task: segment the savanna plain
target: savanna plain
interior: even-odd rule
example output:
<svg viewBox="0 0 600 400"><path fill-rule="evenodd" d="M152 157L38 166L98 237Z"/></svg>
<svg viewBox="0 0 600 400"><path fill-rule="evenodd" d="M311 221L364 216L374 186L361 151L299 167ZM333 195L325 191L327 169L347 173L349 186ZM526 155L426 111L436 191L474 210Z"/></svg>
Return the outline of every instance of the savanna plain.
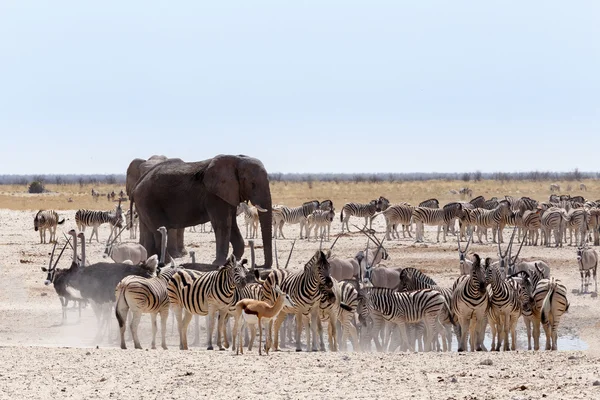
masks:
<svg viewBox="0 0 600 400"><path fill-rule="evenodd" d="M94 202L89 185L47 185L48 194L28 195L26 186L0 186L0 399L72 398L79 399L101 398L180 399L194 397L217 398L270 398L309 399L333 398L514 399L600 399L600 322L599 299L592 293L581 294L575 246L562 247L524 246L521 256L525 259L545 260L550 266L552 274L566 284L570 307L559 323L559 351L528 351L524 325L519 320L517 351L499 352L457 353L455 341L451 353L297 352L290 346L267 356L259 356L256 349L239 356L231 351L206 351L204 325L201 321L201 344L188 351L179 351L177 331L169 317L167 336L168 350L150 350L150 317L143 316L140 332L143 350L135 350L128 337L128 350L119 349L117 321L112 319L110 338L95 343L96 321L90 306L84 309L80 319L76 310L69 308L67 321L62 325L60 303L52 286L44 286L45 274L39 268L48 265L52 244L42 244L33 228L33 218L38 209L55 209L66 222L59 226L57 238L64 242L63 233L75 228L74 212L79 208L110 210L116 205L103 197ZM461 181L300 183L271 182L273 203L295 206L312 199L333 199L337 215L332 225L332 241L341 231L339 212L346 201L366 202L383 195L393 203L406 201L414 205L428 198L437 197L441 204L460 199L449 191L468 186L476 197L528 196L540 201L548 200L550 183L560 183L563 192L600 200L600 181L588 180L586 192L579 191L579 182L482 181L465 183ZM433 230L427 229L424 244L409 238L384 242L391 258L385 262L388 267L416 267L431 276L441 286L450 287L459 274L456 236L449 236L447 243L436 243ZM186 233L186 250L195 250L198 261L209 262L214 258L214 235L198 230ZM352 257L365 246L367 239L354 228L352 233L339 239L333 252L340 257ZM288 269L299 270L319 246L319 241L296 240ZM298 237L298 226L285 226L283 231L288 239L277 240L278 259L284 264L294 239ZM91 262L100 262L110 228L101 226L99 244L94 240L86 249ZM469 250L482 256L497 258L497 246L491 243L473 244ZM381 239L386 226L380 216L372 225ZM101 193L123 189L119 185L94 187ZM58 267L70 265L70 252L66 252ZM237 223L244 234L244 222L240 215ZM364 219L352 218L351 223L362 224ZM512 230L506 229L503 236L508 239ZM133 241L125 231L123 241ZM257 263L263 262L259 249ZM540 344L546 344L543 331Z"/></svg>

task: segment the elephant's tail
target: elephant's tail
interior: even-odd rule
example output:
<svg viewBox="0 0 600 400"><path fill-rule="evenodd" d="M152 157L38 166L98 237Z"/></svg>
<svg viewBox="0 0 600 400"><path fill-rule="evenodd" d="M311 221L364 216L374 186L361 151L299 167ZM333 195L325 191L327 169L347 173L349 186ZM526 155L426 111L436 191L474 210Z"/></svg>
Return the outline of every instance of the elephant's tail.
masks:
<svg viewBox="0 0 600 400"><path fill-rule="evenodd" d="M132 229L133 225L134 216L133 212L133 208L134 200L133 193L132 191L129 197L130 203L129 211L130 219L129 224L125 224L128 229Z"/></svg>

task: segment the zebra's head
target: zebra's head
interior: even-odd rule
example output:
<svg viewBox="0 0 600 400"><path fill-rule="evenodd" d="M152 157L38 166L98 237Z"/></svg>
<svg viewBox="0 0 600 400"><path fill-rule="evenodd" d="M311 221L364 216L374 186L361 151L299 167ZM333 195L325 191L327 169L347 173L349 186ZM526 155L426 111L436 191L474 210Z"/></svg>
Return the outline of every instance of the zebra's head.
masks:
<svg viewBox="0 0 600 400"><path fill-rule="evenodd" d="M318 280L318 284L323 286L329 288L333 287L333 283L332 279L330 275L330 265L328 259L331 255L331 251L328 249L322 251L320 250L316 251L314 255L305 266L305 272L312 274L316 274Z"/></svg>
<svg viewBox="0 0 600 400"><path fill-rule="evenodd" d="M479 255L475 253L473 256L474 260L472 264L472 267L470 275L472 279L474 279L478 282L479 288L480 293L486 293L486 272L483 265L481 265L481 260Z"/></svg>
<svg viewBox="0 0 600 400"><path fill-rule="evenodd" d="M246 276L249 273L245 265L248 261L246 258L238 262L234 254L231 254L224 265L219 268L219 271L225 271L227 274L227 278L230 284L234 285L240 289L246 286L247 280Z"/></svg>
<svg viewBox="0 0 600 400"><path fill-rule="evenodd" d="M42 210L41 210L37 212L34 218L34 230L37 231L38 231L42 221L39 221L43 218L42 217L40 214L42 213Z"/></svg>
<svg viewBox="0 0 600 400"><path fill-rule="evenodd" d="M373 323L371 314L373 307L371 301L369 289L361 288L358 291L357 301L358 300L356 311L357 312L359 321L361 325L366 327L370 327Z"/></svg>

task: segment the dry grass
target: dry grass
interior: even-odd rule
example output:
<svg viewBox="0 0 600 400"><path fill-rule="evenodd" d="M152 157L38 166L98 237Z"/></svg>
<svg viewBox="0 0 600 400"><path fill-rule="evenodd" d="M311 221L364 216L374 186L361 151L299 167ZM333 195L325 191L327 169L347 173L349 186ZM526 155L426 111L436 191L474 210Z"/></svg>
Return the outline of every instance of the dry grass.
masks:
<svg viewBox="0 0 600 400"><path fill-rule="evenodd" d="M537 200L545 201L551 193L549 187L551 183L559 183L564 194L581 195L590 200L600 199L600 180L584 180L588 192L579 191L579 182L548 182L515 181L505 182L487 180L478 182L448 181L431 181L392 182L360 182L356 183L344 182L337 183L327 182L271 182L273 203L295 206L312 199L332 199L338 210L349 201L365 202L383 195L392 202L406 201L414 205L428 198L435 197L443 204L452 201L460 200L460 196L451 194L449 190L457 190L465 186L471 187L474 196L483 195L486 199L495 196L501 198L506 195L519 196L529 196ZM125 187L117 185L63 185L47 184L48 193L40 194L27 194L27 186L19 185L10 185L0 186L0 208L16 210L30 210L45 209L70 210L83 208L102 210L114 209L115 204L106 200L106 193L114 190L116 194ZM92 186L103 195L96 203L91 196ZM124 207L128 207L128 202L124 202Z"/></svg>

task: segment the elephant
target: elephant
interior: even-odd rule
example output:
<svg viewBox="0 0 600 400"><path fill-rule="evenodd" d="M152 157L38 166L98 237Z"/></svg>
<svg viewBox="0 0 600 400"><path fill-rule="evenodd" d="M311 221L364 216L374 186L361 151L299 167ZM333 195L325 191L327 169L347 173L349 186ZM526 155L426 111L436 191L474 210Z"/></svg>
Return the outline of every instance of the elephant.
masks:
<svg viewBox="0 0 600 400"><path fill-rule="evenodd" d="M132 161L131 162L127 170L126 181L126 194L131 199L133 191L140 178L147 172L155 166L170 159L163 155L153 155L147 160L137 158ZM184 246L184 229L174 229L168 231L168 253L177 258L185 255L187 252ZM177 158L172 160L177 160L183 162L183 160Z"/></svg>
<svg viewBox="0 0 600 400"><path fill-rule="evenodd" d="M224 266L229 250L229 243L232 244L234 254L239 260L244 252L244 241L237 224L236 213L238 204L243 201L248 201L268 211L259 214L259 219L263 241L264 263L260 268L272 268L272 202L267 171L260 160L243 155L218 155L213 158L197 162L184 162L180 160L170 159L157 164L143 175L137 183L131 197L131 205L135 204L139 216L140 234L140 242L147 250L149 256L160 253L160 233L156 230L161 226L165 226L168 230L181 229L210 221L214 229L216 244L216 257L212 264ZM165 259L171 256L168 248Z"/></svg>

